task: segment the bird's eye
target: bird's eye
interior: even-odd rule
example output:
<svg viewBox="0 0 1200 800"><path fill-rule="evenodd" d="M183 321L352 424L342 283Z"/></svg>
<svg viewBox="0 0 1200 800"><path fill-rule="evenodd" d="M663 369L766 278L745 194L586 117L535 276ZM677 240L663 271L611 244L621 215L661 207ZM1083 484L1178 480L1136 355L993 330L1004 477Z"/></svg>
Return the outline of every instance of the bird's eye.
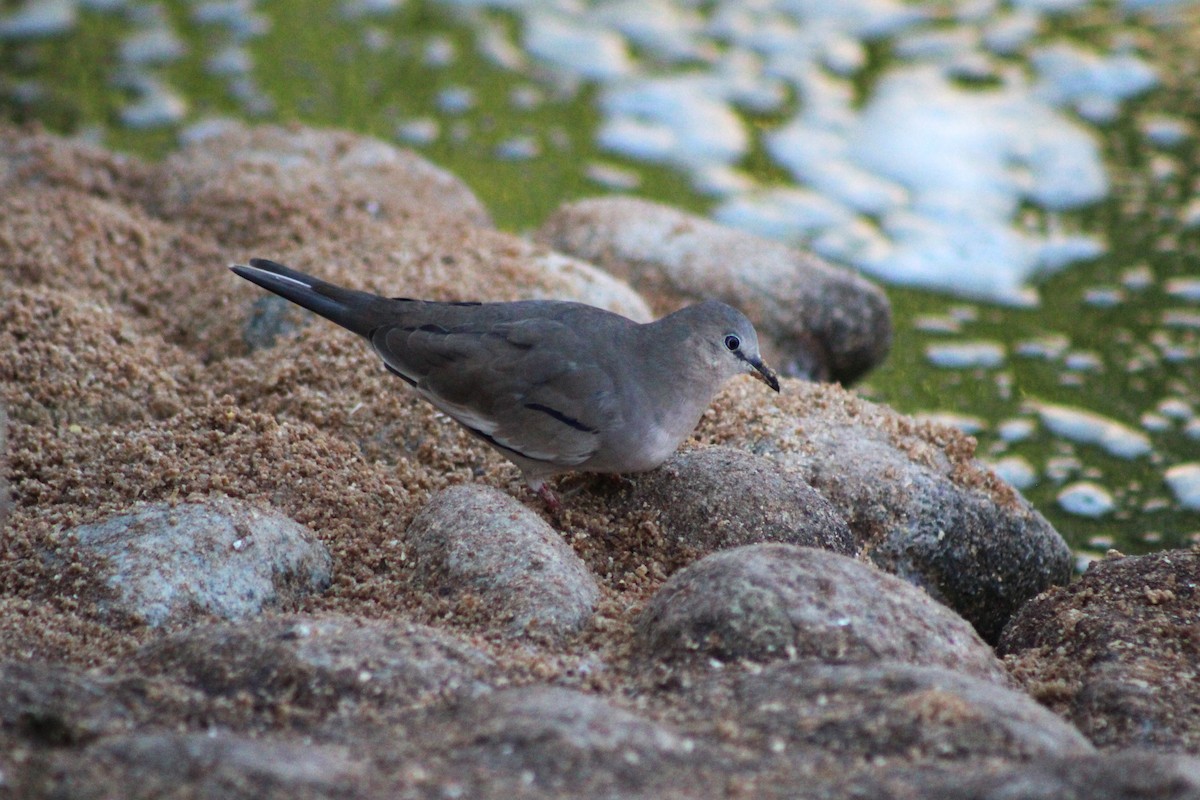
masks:
<svg viewBox="0 0 1200 800"><path fill-rule="evenodd" d="M724 343L727 349L731 351L737 351L739 348L741 343L739 338L735 335L727 335L724 340Z"/></svg>

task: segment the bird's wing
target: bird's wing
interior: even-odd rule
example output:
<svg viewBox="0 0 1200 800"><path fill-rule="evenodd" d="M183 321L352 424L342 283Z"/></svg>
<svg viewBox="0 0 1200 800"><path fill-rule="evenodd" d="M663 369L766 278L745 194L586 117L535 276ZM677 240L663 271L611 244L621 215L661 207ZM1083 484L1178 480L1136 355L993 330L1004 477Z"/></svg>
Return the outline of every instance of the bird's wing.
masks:
<svg viewBox="0 0 1200 800"><path fill-rule="evenodd" d="M594 343L587 347L571 327L551 319L531 319L480 326L468 324L446 327L431 323L416 325L395 324L378 328L370 338L389 370L405 380L435 406L493 445L529 460L567 467L583 464L601 448L603 432L621 424L612 376L587 352L594 352Z"/></svg>

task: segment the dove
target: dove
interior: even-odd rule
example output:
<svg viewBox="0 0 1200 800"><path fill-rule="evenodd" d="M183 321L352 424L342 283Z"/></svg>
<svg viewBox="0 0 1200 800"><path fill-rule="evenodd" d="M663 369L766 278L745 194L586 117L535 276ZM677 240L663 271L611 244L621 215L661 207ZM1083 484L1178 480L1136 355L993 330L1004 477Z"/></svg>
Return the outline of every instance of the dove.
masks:
<svg viewBox="0 0 1200 800"><path fill-rule="evenodd" d="M737 309L715 300L694 304L649 323L639 323L607 310L571 301L448 302L386 297L337 286L269 260L256 258L247 265L230 265L232 272L365 338L387 370L409 385L415 392L517 466L530 489L554 511L561 505L545 480L567 472L632 473L650 470L664 462L693 431L717 391L732 377L747 373L779 392L777 374L762 361L755 326Z"/></svg>

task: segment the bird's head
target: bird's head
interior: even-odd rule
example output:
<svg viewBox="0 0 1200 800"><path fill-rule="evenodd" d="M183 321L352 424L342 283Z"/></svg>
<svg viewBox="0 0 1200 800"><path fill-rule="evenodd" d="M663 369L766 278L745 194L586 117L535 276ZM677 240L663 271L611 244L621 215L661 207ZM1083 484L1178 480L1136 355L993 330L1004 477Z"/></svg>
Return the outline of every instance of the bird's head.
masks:
<svg viewBox="0 0 1200 800"><path fill-rule="evenodd" d="M708 301L684 309L676 314L685 316L691 332L691 338L700 349L709 368L715 370L721 382L739 374L748 373L777 392L781 389L774 371L763 362L759 349L758 337L753 324L737 309L717 301Z"/></svg>

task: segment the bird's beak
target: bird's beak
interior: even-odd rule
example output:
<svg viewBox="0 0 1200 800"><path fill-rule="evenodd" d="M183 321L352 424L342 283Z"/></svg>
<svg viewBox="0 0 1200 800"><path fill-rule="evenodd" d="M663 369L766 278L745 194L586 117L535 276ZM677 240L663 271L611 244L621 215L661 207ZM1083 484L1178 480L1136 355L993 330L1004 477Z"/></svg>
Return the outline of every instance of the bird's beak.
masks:
<svg viewBox="0 0 1200 800"><path fill-rule="evenodd" d="M761 381L776 392L780 392L780 385L776 373L770 368L759 358L747 359L747 363L755 370L749 374Z"/></svg>

